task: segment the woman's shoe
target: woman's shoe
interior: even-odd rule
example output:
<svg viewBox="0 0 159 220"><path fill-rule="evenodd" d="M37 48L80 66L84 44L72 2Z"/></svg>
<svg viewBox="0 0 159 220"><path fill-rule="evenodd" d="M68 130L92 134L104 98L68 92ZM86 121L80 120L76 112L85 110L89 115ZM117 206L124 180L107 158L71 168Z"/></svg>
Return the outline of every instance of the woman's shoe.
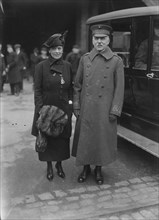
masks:
<svg viewBox="0 0 159 220"><path fill-rule="evenodd" d="M78 178L78 182L81 183L85 182L87 178L91 172L91 170L90 165L85 165L82 172L79 176Z"/></svg>
<svg viewBox="0 0 159 220"><path fill-rule="evenodd" d="M62 167L61 162L57 162L55 166L56 167L58 176L64 179L65 178L65 174Z"/></svg>
<svg viewBox="0 0 159 220"><path fill-rule="evenodd" d="M47 166L47 178L49 181L53 180L54 174L53 176L53 171L52 164L48 163Z"/></svg>
<svg viewBox="0 0 159 220"><path fill-rule="evenodd" d="M101 166L96 166L95 170L94 171L95 176L95 180L98 185L102 185L104 181L103 174L102 176L101 170Z"/></svg>

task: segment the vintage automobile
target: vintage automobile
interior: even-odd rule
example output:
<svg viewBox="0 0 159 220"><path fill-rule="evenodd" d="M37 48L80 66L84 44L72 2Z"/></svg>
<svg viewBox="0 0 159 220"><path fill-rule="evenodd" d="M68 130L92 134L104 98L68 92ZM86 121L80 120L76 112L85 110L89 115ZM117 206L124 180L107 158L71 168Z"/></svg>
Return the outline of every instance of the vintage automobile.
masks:
<svg viewBox="0 0 159 220"><path fill-rule="evenodd" d="M87 20L88 30L88 50L91 50L90 30L90 26L96 23L109 24L113 27L113 35L111 45L112 50L122 57L124 63L125 75L125 93L123 109L118 128L118 135L156 156L159 157L159 6L153 6L151 7L145 7L126 9L103 14L92 17Z"/></svg>

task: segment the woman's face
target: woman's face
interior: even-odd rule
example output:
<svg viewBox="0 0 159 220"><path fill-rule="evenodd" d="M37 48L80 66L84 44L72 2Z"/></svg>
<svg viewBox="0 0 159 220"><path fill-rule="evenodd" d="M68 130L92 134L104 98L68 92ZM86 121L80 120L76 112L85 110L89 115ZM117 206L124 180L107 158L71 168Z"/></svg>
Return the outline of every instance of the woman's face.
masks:
<svg viewBox="0 0 159 220"><path fill-rule="evenodd" d="M49 52L51 56L55 59L60 59L62 57L63 53L63 47L61 46L56 46L58 47L50 48Z"/></svg>

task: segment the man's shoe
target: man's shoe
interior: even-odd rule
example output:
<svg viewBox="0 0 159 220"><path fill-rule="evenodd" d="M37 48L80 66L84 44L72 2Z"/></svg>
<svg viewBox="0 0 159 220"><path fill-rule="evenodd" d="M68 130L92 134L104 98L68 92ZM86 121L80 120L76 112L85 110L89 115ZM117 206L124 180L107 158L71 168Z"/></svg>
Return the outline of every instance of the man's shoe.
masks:
<svg viewBox="0 0 159 220"><path fill-rule="evenodd" d="M78 182L81 183L85 182L87 178L91 172L91 170L90 165L85 165L82 172L79 176L78 178Z"/></svg>
<svg viewBox="0 0 159 220"><path fill-rule="evenodd" d="M101 166L96 166L95 170L94 171L95 176L95 180L98 185L102 185L104 181L103 174L102 176L101 170Z"/></svg>

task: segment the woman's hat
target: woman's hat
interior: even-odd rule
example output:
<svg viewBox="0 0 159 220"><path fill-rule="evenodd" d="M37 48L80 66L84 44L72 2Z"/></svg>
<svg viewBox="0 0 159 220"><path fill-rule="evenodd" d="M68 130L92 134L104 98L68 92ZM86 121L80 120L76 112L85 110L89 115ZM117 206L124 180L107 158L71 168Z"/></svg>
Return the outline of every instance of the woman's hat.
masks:
<svg viewBox="0 0 159 220"><path fill-rule="evenodd" d="M64 46L65 42L65 39L67 32L66 30L63 34L58 33L54 34L50 37L49 36L48 40L42 45L48 48L60 46Z"/></svg>

